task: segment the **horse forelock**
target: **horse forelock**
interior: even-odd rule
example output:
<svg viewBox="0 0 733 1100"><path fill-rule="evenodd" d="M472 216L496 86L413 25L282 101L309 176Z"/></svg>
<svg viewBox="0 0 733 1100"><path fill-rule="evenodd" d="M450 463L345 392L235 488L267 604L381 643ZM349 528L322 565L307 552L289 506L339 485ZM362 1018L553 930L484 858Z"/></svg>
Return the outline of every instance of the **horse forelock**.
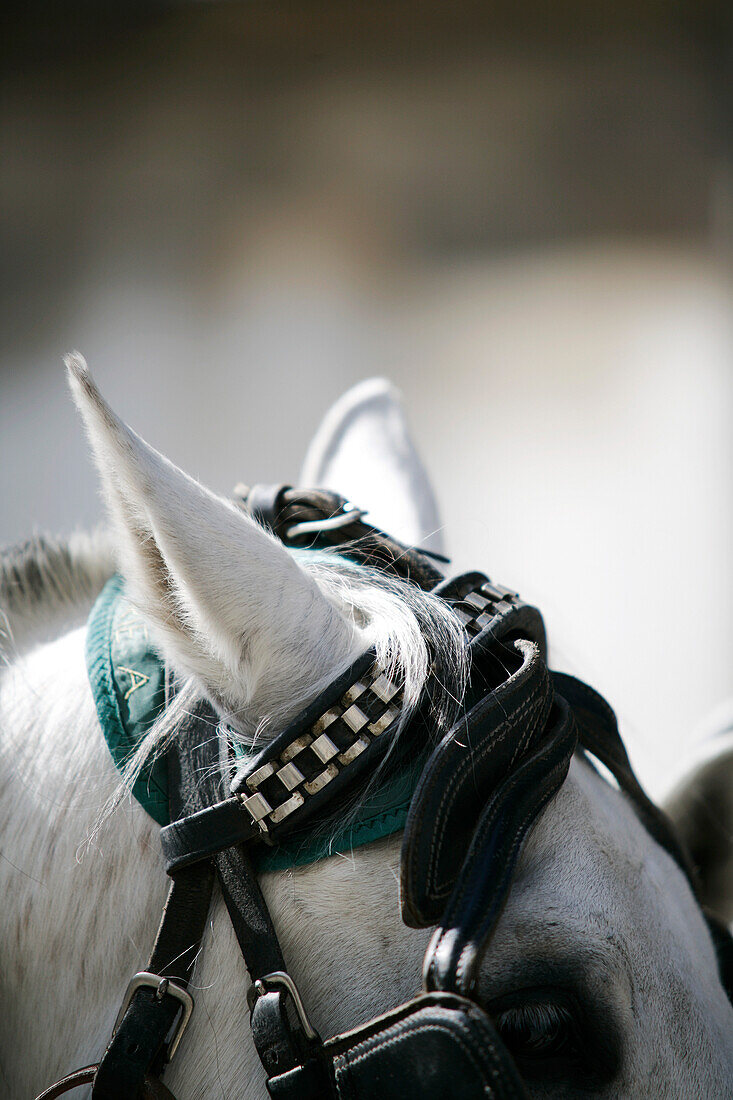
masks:
<svg viewBox="0 0 733 1100"><path fill-rule="evenodd" d="M401 718L397 726L397 743L412 713L429 687L431 730L436 740L451 727L463 702L468 675L468 639L457 616L445 601L399 578L352 561L333 552L292 551L300 566L310 573L341 615L359 625L376 651L377 661L391 679L404 684ZM176 693L140 743L123 770L121 784L114 803L130 789L144 767L167 748L198 703L207 697L193 676L180 675ZM280 731L279 715L267 716L252 727L239 724L236 717L225 711L222 716L228 721L232 738L246 748L267 743ZM309 693L289 702L295 714L332 681L330 671L311 685ZM390 753L366 790L379 782L383 768L389 768Z"/></svg>

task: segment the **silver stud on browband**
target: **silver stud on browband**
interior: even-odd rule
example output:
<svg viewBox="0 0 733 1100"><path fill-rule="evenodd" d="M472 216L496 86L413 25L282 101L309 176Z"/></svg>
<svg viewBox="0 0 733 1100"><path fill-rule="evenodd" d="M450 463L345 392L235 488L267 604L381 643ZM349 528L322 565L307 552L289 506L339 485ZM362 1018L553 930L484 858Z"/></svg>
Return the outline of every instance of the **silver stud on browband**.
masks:
<svg viewBox="0 0 733 1100"><path fill-rule="evenodd" d="M350 687L349 687L342 697L342 702L346 705L353 703L362 696L367 689L367 685L359 681Z"/></svg>
<svg viewBox="0 0 733 1100"><path fill-rule="evenodd" d="M359 708L356 704L352 704L341 716L342 720L355 732L359 732L368 722L368 718Z"/></svg>
<svg viewBox="0 0 733 1100"><path fill-rule="evenodd" d="M294 790L300 783L304 782L305 778L298 768L291 762L286 764L275 773L277 777L289 791Z"/></svg>
<svg viewBox="0 0 733 1100"><path fill-rule="evenodd" d="M283 762L289 761L303 749L310 745L313 739L311 734L304 734L293 742L281 753L280 758Z"/></svg>
<svg viewBox="0 0 733 1100"><path fill-rule="evenodd" d="M240 793L241 802L264 833L304 805L307 796L315 795L333 780L368 748L372 740L382 736L399 718L401 685L391 679L375 664L369 672L347 688L337 703L330 706L312 725L308 731L298 736L280 752L278 760L270 761L257 769L244 780L247 792ZM273 778L279 781L283 797L269 784L266 798L259 789L264 782ZM359 735L344 745L346 731ZM324 766L313 775L315 761ZM325 730L339 730L330 735Z"/></svg>
<svg viewBox="0 0 733 1100"><path fill-rule="evenodd" d="M471 590L459 599L454 600L454 612L458 617L471 638L492 625L494 621L517 605L518 597L516 593L508 588L485 581L477 588Z"/></svg>
<svg viewBox="0 0 733 1100"><path fill-rule="evenodd" d="M312 742L311 748L320 760L324 763L328 763L332 758L338 754L338 749L336 746L324 732Z"/></svg>
<svg viewBox="0 0 733 1100"><path fill-rule="evenodd" d="M382 673L377 678L371 686L371 690L382 702L389 703L400 690L399 686L388 679L386 675Z"/></svg>
<svg viewBox="0 0 733 1100"><path fill-rule="evenodd" d="M247 784L251 790L255 790L268 778L275 773L275 764L270 762L265 764L259 768L248 777Z"/></svg>
<svg viewBox="0 0 733 1100"><path fill-rule="evenodd" d="M305 801L304 795L296 791L290 798L275 809L270 814L270 823L277 824L303 805Z"/></svg>
<svg viewBox="0 0 733 1100"><path fill-rule="evenodd" d="M272 808L264 796L259 793L255 793L242 799L244 807L248 810L254 822L258 824L262 822L266 815L272 812ZM267 826L261 826L263 829Z"/></svg>
<svg viewBox="0 0 733 1100"><path fill-rule="evenodd" d="M311 781L305 784L305 789L308 794L315 794L324 787L339 774L339 767L334 763L332 763Z"/></svg>

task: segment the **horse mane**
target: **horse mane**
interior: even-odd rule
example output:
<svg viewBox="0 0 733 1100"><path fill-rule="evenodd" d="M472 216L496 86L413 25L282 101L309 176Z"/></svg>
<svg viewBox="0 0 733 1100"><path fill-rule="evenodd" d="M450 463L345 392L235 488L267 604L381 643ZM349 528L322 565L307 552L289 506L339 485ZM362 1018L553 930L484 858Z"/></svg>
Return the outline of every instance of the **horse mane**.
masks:
<svg viewBox="0 0 733 1100"><path fill-rule="evenodd" d="M0 652L7 657L11 652L17 656L31 645L51 640L64 630L81 625L104 584L114 571L114 562L109 536L103 528L90 532L77 532L65 539L39 533L25 542L0 550Z"/></svg>

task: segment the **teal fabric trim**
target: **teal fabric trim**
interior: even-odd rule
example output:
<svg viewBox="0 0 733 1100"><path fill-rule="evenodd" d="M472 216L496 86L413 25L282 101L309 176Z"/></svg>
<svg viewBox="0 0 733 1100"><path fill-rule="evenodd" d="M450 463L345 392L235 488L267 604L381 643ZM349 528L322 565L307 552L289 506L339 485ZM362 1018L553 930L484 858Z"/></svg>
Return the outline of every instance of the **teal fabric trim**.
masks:
<svg viewBox="0 0 733 1100"><path fill-rule="evenodd" d="M383 781L377 790L367 795L360 805L357 814L341 828L324 836L309 834L300 842L292 841L274 848L264 848L257 854L256 863L260 870L281 870L307 864L332 855L347 854L357 847L389 836L401 831L404 827L411 800L419 777L423 760Z"/></svg>
<svg viewBox="0 0 733 1100"><path fill-rule="evenodd" d="M126 597L122 578L115 576L108 581L94 605L88 623L86 646L87 670L100 723L108 749L117 768L122 769L165 705L164 666L151 641L145 622ZM335 833L321 834L311 832L271 849L263 845L252 853L259 870L275 871L305 865L336 854L346 854L356 847L393 835L403 829L422 763L416 762L384 780L363 800L357 813ZM160 826L169 823L166 759L158 758L143 771L133 787L133 795Z"/></svg>
<svg viewBox="0 0 733 1100"><path fill-rule="evenodd" d="M164 667L150 640L146 625L124 594L122 578L115 576L105 585L92 610L87 629L86 650L87 669L99 719L109 751L117 768L122 770L164 705ZM164 758L159 758L143 772L133 786L134 796L159 825L169 823L168 807L167 770Z"/></svg>

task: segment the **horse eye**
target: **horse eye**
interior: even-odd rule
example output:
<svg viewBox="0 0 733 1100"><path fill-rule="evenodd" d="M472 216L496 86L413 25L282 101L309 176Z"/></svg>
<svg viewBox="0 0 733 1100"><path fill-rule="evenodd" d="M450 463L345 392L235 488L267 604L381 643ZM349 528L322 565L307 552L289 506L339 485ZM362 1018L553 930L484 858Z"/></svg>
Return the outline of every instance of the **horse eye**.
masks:
<svg viewBox="0 0 733 1100"><path fill-rule="evenodd" d="M515 1004L497 1013L494 1020L495 1026L503 1042L513 1056L521 1061L557 1058L571 1059L578 1054L578 1037L574 1019L568 1008L561 1004L540 1000Z"/></svg>

